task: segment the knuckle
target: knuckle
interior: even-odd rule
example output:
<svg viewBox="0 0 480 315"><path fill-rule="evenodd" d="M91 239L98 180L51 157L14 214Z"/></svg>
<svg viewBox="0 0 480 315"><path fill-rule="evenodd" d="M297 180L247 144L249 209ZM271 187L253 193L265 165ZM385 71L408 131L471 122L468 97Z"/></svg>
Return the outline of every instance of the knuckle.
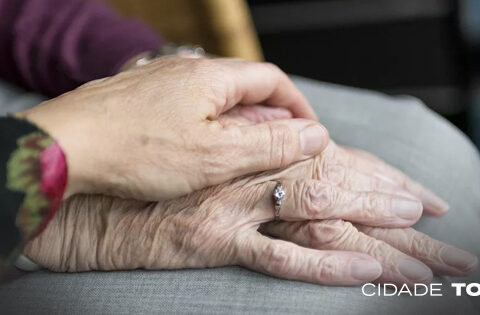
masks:
<svg viewBox="0 0 480 315"><path fill-rule="evenodd" d="M321 183L315 183L312 185L303 185L304 188L302 196L303 198L303 208L309 218L322 219L331 217L334 213L335 209L335 205L338 200L338 194L335 187Z"/></svg>
<svg viewBox="0 0 480 315"><path fill-rule="evenodd" d="M337 258L335 256L331 255L327 255L320 258L317 264L318 271L318 275L319 280L332 280L338 277L339 271L339 262Z"/></svg>
<svg viewBox="0 0 480 315"><path fill-rule="evenodd" d="M364 193L363 201L362 206L362 215L363 219L370 221L375 220L379 213L385 214L385 215L389 213L389 207L390 203L388 199L380 196L376 193L366 192L368 193Z"/></svg>
<svg viewBox="0 0 480 315"><path fill-rule="evenodd" d="M411 254L415 256L416 257L426 257L430 256L431 251L434 249L434 246L431 246L429 239L426 235L421 234L417 234L411 237L409 246Z"/></svg>
<svg viewBox="0 0 480 315"><path fill-rule="evenodd" d="M332 249L340 247L356 232L356 228L349 222L346 222L342 220L324 220L326 221L314 222L310 223L306 225L307 231L306 230L310 242L309 246L314 248L323 249Z"/></svg>
<svg viewBox="0 0 480 315"><path fill-rule="evenodd" d="M292 256L288 255L284 252L279 244L275 242L270 242L265 249L265 255L266 259L265 267L266 271L271 273L278 274L287 274L291 268L290 264L292 260Z"/></svg>

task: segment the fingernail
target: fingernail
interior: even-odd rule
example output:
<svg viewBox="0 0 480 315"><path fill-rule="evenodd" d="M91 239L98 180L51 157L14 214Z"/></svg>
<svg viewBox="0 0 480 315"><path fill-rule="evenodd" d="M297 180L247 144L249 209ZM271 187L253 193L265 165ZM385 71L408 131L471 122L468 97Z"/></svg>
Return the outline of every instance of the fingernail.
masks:
<svg viewBox="0 0 480 315"><path fill-rule="evenodd" d="M356 259L351 262L351 274L354 278L363 282L373 281L380 276L382 272L382 268L379 262L372 260Z"/></svg>
<svg viewBox="0 0 480 315"><path fill-rule="evenodd" d="M432 192L426 189L425 190L422 195L422 199L426 207L430 209L435 210L440 214L442 214L446 213L449 209L449 204L445 201L437 196Z"/></svg>
<svg viewBox="0 0 480 315"><path fill-rule="evenodd" d="M392 209L395 214L400 218L408 220L412 220L416 219L420 217L423 209L422 203L418 201L407 199L392 199Z"/></svg>
<svg viewBox="0 0 480 315"><path fill-rule="evenodd" d="M430 282L433 277L432 271L424 265L411 259L404 259L400 264L398 268L401 274L413 282Z"/></svg>
<svg viewBox="0 0 480 315"><path fill-rule="evenodd" d="M441 257L444 262L448 265L462 271L470 271L475 269L478 265L478 258L474 255L468 252L451 246L446 246L448 247L443 248L441 253Z"/></svg>
<svg viewBox="0 0 480 315"><path fill-rule="evenodd" d="M319 124L311 124L304 128L300 132L300 141L303 155L309 155L309 156L318 154L322 152L327 145L329 136L327 131L324 127Z"/></svg>

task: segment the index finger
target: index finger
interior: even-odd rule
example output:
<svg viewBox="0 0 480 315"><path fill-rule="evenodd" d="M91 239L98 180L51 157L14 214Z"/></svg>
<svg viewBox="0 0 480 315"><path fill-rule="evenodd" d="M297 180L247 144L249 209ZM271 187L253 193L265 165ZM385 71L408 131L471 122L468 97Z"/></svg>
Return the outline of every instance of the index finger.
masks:
<svg viewBox="0 0 480 315"><path fill-rule="evenodd" d="M317 120L316 115L309 103L286 74L277 66L271 63L257 62L250 62L238 59L216 59L220 64L227 68L229 89L228 87L225 104L218 114L218 115L230 109L239 104L248 105L255 105L259 104L289 109L295 118L301 118Z"/></svg>

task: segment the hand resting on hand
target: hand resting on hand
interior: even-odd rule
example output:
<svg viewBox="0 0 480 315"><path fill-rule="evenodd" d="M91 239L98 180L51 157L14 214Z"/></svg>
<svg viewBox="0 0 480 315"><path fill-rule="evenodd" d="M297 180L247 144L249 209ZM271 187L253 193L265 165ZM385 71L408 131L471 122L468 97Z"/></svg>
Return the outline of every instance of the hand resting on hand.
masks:
<svg viewBox="0 0 480 315"><path fill-rule="evenodd" d="M433 239L409 227L419 219L422 213L422 198L426 190L383 162L372 163L372 157L359 151L342 148L331 142L321 155L295 164L287 168L243 177L172 200L152 203L114 198L97 195L78 195L67 200L42 234L27 244L24 253L32 260L51 270L62 272L73 272L93 270L166 269L196 268L237 265L279 277L332 285L357 285L372 281L412 284L431 281L433 272L445 275L464 276L474 271L478 265L477 258L469 253ZM271 222L274 216L272 193L277 182L281 182L287 193L280 215L281 221Z"/></svg>

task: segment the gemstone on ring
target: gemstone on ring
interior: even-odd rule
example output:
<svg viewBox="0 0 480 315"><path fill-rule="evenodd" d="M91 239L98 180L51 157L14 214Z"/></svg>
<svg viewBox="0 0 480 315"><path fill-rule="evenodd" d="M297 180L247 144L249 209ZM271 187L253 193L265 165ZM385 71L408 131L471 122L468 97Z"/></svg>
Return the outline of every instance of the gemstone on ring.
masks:
<svg viewBox="0 0 480 315"><path fill-rule="evenodd" d="M276 205L281 205L282 202L286 194L285 190L281 184L277 184L274 190L273 195L274 200Z"/></svg>

